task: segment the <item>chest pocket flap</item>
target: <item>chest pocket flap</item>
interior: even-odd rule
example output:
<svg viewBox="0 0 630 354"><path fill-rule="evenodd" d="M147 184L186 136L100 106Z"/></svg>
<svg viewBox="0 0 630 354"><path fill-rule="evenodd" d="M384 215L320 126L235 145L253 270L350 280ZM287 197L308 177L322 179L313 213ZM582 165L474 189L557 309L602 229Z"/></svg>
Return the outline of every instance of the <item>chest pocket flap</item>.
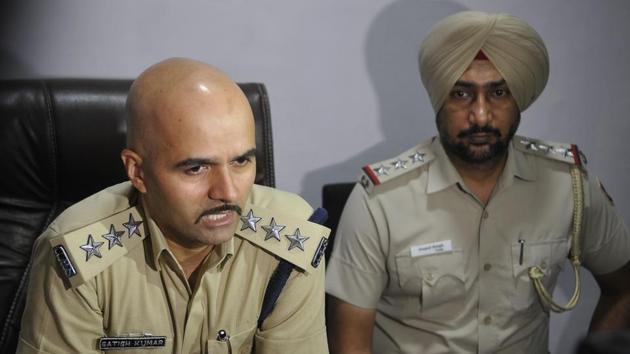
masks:
<svg viewBox="0 0 630 354"><path fill-rule="evenodd" d="M455 309L457 303L463 303L463 299L466 289L466 280L464 264L465 260L461 250L454 250L450 252L424 256L412 257L408 254L396 256L398 281L403 291L409 295L416 295L420 297L423 315L430 317L431 313L440 313L443 304L449 304Z"/></svg>

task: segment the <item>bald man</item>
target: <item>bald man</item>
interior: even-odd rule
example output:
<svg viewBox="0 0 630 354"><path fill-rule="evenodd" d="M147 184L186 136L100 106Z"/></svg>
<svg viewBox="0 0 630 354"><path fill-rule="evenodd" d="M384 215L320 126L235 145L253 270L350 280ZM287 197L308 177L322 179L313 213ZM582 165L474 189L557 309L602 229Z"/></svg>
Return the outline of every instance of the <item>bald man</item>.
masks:
<svg viewBox="0 0 630 354"><path fill-rule="evenodd" d="M331 352L347 354L368 353L548 353L549 310L561 312L573 308L579 299L579 283L569 303L558 303L551 296L558 274L568 257L578 278L581 264L592 272L603 291L591 323L592 330L630 326L630 236L596 177L586 172L585 159L575 145L554 143L515 135L522 114L539 96L548 80L549 64L545 45L535 30L522 20L508 15L467 11L450 16L437 23L422 43L419 58L421 77L435 111L438 137L418 145L393 158L366 166L343 211L327 275L327 291L332 297Z"/></svg>
<svg viewBox="0 0 630 354"><path fill-rule="evenodd" d="M110 187L72 206L62 213L36 241L30 282L18 349L18 353L91 353L105 350L166 353L328 353L323 311L324 266L312 261L324 250L318 247L327 236L328 230L307 220L313 209L299 196L254 184L256 160L253 113L245 96L236 84L216 68L193 60L176 58L161 62L149 68L134 81L128 97L128 146L120 153L130 181ZM270 315L259 325L259 317L267 284L281 261L294 267Z"/></svg>

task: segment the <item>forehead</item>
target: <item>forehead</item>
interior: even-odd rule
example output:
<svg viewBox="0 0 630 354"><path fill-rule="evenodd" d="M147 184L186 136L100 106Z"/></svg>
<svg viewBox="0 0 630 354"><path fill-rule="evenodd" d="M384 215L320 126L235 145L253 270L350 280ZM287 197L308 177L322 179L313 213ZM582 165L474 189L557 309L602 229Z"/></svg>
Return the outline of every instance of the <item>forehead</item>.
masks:
<svg viewBox="0 0 630 354"><path fill-rule="evenodd" d="M239 95L231 92L209 93L202 89L196 92L187 92L169 97L156 106L152 141L157 152L176 159L181 159L197 157L214 158L232 158L254 147L255 143L253 116L248 101Z"/></svg>
<svg viewBox="0 0 630 354"><path fill-rule="evenodd" d="M489 82L495 82L500 81L504 79L494 65L488 60L474 60L459 79L461 81L482 85Z"/></svg>

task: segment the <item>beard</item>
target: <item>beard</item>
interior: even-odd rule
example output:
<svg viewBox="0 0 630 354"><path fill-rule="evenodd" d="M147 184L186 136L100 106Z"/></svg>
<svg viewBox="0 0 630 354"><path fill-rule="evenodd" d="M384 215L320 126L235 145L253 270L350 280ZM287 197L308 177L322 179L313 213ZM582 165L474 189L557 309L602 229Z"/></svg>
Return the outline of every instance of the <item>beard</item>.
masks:
<svg viewBox="0 0 630 354"><path fill-rule="evenodd" d="M454 156L466 163L473 165L478 165L496 161L505 156L510 142L515 134L520 122L520 111L516 114L507 135L502 136L500 130L489 126L482 127L476 124L458 133L456 138L449 135L447 126L443 121L442 110L436 116L436 122L438 129L440 140L447 154ZM475 134L480 134L481 132L495 138L493 142L486 144L488 148L481 150L476 150L471 147L470 139Z"/></svg>

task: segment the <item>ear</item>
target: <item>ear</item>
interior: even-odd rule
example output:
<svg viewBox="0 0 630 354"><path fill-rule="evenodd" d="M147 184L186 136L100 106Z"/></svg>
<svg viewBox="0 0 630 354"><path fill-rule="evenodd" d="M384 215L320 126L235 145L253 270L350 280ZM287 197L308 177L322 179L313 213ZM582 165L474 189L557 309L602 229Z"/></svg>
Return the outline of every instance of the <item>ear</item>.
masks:
<svg viewBox="0 0 630 354"><path fill-rule="evenodd" d="M130 149L126 148L121 151L121 158L125 168L128 177L132 184L138 191L142 193L146 193L146 187L144 179L144 174L142 168L142 164L143 160L137 153Z"/></svg>

